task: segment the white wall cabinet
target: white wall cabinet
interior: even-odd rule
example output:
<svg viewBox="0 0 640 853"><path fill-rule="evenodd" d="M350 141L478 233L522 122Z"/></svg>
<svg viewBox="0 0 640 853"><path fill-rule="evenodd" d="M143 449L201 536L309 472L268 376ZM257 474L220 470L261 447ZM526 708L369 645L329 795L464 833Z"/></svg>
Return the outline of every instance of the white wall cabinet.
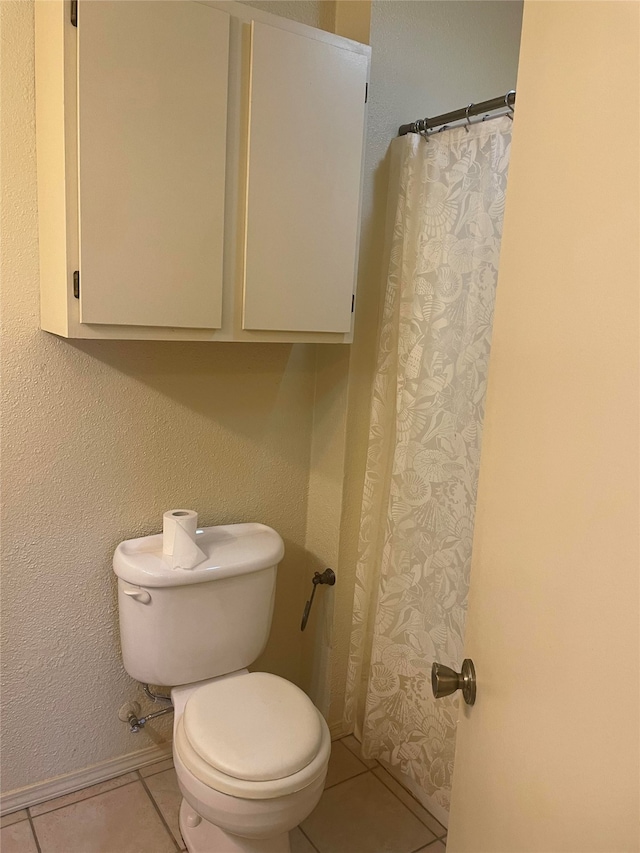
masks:
<svg viewBox="0 0 640 853"><path fill-rule="evenodd" d="M369 47L234 3L181 0L78 0L42 0L36 3L36 96L42 329L70 338L344 342L351 341L358 242Z"/></svg>
<svg viewBox="0 0 640 853"><path fill-rule="evenodd" d="M80 322L90 324L196 327L217 328L221 326L229 29L229 15L195 2L96 0L82 3L78 31L78 153Z"/></svg>
<svg viewBox="0 0 640 853"><path fill-rule="evenodd" d="M364 96L367 80L367 59L363 55L254 21L252 27L247 210L245 268L244 328L251 329L283 329L294 331L350 332L358 229Z"/></svg>

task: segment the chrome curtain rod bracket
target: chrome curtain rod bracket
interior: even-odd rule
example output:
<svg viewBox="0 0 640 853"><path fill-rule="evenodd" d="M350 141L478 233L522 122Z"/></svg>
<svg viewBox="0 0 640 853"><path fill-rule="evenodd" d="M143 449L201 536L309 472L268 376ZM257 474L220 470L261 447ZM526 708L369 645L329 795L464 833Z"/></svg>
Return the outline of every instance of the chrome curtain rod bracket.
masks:
<svg viewBox="0 0 640 853"><path fill-rule="evenodd" d="M509 110L509 117L512 118L516 96L516 90L511 90L503 96L474 104L469 104L467 107L434 117L427 117L399 127L398 135L402 136L411 133L417 133L426 136L435 131L444 130L447 125L466 120L466 129L471 124L470 117L481 115L505 108Z"/></svg>

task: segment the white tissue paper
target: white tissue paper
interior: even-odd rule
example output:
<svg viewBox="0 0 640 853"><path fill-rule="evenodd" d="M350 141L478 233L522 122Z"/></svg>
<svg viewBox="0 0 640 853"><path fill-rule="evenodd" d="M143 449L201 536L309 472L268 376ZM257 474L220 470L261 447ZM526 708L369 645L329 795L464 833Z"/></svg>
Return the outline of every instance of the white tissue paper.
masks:
<svg viewBox="0 0 640 853"><path fill-rule="evenodd" d="M208 556L196 545L196 533L198 518L198 513L192 510L176 509L163 513L163 553L169 560L173 568L192 569Z"/></svg>

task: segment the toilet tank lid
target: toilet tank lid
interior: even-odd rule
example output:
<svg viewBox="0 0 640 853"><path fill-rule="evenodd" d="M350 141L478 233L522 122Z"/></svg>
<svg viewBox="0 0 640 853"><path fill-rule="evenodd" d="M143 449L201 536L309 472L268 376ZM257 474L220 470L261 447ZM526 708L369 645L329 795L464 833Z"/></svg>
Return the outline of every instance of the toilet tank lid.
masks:
<svg viewBox="0 0 640 853"><path fill-rule="evenodd" d="M257 523L243 523L204 528L197 530L196 543L208 557L192 569L173 568L169 558L162 554L162 534L158 534L124 541L118 545L114 553L113 566L115 574L123 580L134 585L146 587L166 587L200 583L253 572L276 565L280 562L284 554L284 544L278 533L268 526Z"/></svg>

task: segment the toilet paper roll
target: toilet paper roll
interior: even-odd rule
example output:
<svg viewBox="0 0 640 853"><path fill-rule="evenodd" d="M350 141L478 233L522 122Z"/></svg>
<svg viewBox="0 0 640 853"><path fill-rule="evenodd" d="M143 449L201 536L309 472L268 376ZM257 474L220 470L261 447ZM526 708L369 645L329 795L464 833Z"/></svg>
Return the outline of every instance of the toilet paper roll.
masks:
<svg viewBox="0 0 640 853"><path fill-rule="evenodd" d="M205 559L207 555L196 545L196 533L198 517L197 512L191 510L175 509L163 513L163 553L169 560L173 568L181 568L186 569L193 568Z"/></svg>

